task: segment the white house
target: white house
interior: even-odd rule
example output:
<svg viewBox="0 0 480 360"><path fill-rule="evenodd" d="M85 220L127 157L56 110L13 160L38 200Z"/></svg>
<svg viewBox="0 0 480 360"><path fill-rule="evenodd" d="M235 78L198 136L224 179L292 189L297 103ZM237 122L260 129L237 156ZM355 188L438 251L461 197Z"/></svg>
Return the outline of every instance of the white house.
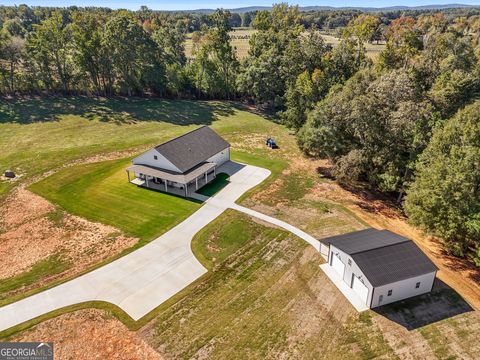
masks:
<svg viewBox="0 0 480 360"><path fill-rule="evenodd" d="M370 229L364 230L332 237L321 240L321 252L328 260L327 270L334 270L336 275L334 283L340 288L348 287L355 295L369 309L411 297L430 292L438 269L433 263L419 248L413 241L387 230Z"/></svg>
<svg viewBox="0 0 480 360"><path fill-rule="evenodd" d="M216 169L230 159L230 144L207 126L203 126L185 134L161 144L133 159L130 167L126 169L129 182L141 186L157 190L188 196L189 192L196 191L211 181L216 177ZM131 179L131 171L135 176Z"/></svg>

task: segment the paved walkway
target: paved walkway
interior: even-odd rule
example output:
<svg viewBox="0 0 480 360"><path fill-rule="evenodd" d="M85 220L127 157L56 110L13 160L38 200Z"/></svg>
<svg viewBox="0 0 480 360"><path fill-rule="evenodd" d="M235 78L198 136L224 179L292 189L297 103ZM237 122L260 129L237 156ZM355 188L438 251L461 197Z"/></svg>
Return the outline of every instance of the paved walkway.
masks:
<svg viewBox="0 0 480 360"><path fill-rule="evenodd" d="M136 321L207 272L192 253L190 243L194 235L228 208L232 208L284 228L304 239L318 250L319 242L304 232L284 222L235 204L236 200L247 191L262 182L270 175L270 171L254 166L228 162L217 171L230 174L229 183L214 197L207 199L198 194L199 199L206 200L204 205L187 219L158 238L141 248L105 266L58 286L0 308L0 331L11 327L57 309L82 302L96 300L109 302L118 306L128 313Z"/></svg>
<svg viewBox="0 0 480 360"><path fill-rule="evenodd" d="M320 251L320 244L319 240L315 239L310 235L299 229L283 221L264 214L258 212L254 210L235 204L232 204L230 208L247 214L251 216L267 222L282 228L296 235L314 247L318 251Z"/></svg>

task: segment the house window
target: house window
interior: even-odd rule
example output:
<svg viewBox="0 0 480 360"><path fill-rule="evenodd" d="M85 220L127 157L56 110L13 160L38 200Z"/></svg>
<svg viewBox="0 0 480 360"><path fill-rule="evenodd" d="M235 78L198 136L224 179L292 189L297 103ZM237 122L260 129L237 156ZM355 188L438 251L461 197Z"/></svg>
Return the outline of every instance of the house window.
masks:
<svg viewBox="0 0 480 360"><path fill-rule="evenodd" d="M379 302L380 304L383 300L383 295L380 295L379 298Z"/></svg>
<svg viewBox="0 0 480 360"><path fill-rule="evenodd" d="M158 160L158 159L157 155L154 155L154 160Z"/></svg>
<svg viewBox="0 0 480 360"><path fill-rule="evenodd" d="M393 291L394 290L388 290L388 292L387 296L391 296Z"/></svg>
<svg viewBox="0 0 480 360"><path fill-rule="evenodd" d="M417 282L415 286L415 288L419 288L420 286L420 282Z"/></svg>
<svg viewBox="0 0 480 360"><path fill-rule="evenodd" d="M348 259L348 264L350 267L352 263L351 259Z"/></svg>

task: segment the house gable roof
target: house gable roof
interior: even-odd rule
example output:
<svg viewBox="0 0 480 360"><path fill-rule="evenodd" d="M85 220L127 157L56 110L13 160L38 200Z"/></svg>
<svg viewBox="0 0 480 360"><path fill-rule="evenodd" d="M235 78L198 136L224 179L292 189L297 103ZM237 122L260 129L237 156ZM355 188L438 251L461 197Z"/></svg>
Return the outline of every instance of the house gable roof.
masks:
<svg viewBox="0 0 480 360"><path fill-rule="evenodd" d="M408 239L387 230L366 229L361 231L346 234L322 240L322 242L332 245L350 255L372 286L377 287L421 275L433 272L439 269L435 265L421 250L414 242Z"/></svg>
<svg viewBox="0 0 480 360"><path fill-rule="evenodd" d="M174 165L183 173L202 163L212 156L227 148L231 145L215 132L207 126L203 126L192 131L166 142L155 147L155 150L158 152Z"/></svg>

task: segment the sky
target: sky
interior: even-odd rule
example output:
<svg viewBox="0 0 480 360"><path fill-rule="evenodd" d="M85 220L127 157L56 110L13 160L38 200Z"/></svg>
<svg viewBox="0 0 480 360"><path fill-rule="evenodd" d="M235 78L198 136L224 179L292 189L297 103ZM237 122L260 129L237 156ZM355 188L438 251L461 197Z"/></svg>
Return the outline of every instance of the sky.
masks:
<svg viewBox="0 0 480 360"><path fill-rule="evenodd" d="M48 6L69 6L73 5L82 6L93 6L108 7L116 9L121 8L136 10L143 4L154 10L182 10L206 8L224 8L229 9L250 6L269 6L275 1L269 0L180 0L175 1L161 0L56 0L0 0L0 5L17 5L22 4ZM385 0L299 0L288 2L292 4L297 4L301 6L314 6L312 5L343 7L347 6L358 7L381 7L401 5L406 6L413 6L437 4L448 4L457 3L475 5L480 5L480 0ZM283 2L279 0L275 2Z"/></svg>

